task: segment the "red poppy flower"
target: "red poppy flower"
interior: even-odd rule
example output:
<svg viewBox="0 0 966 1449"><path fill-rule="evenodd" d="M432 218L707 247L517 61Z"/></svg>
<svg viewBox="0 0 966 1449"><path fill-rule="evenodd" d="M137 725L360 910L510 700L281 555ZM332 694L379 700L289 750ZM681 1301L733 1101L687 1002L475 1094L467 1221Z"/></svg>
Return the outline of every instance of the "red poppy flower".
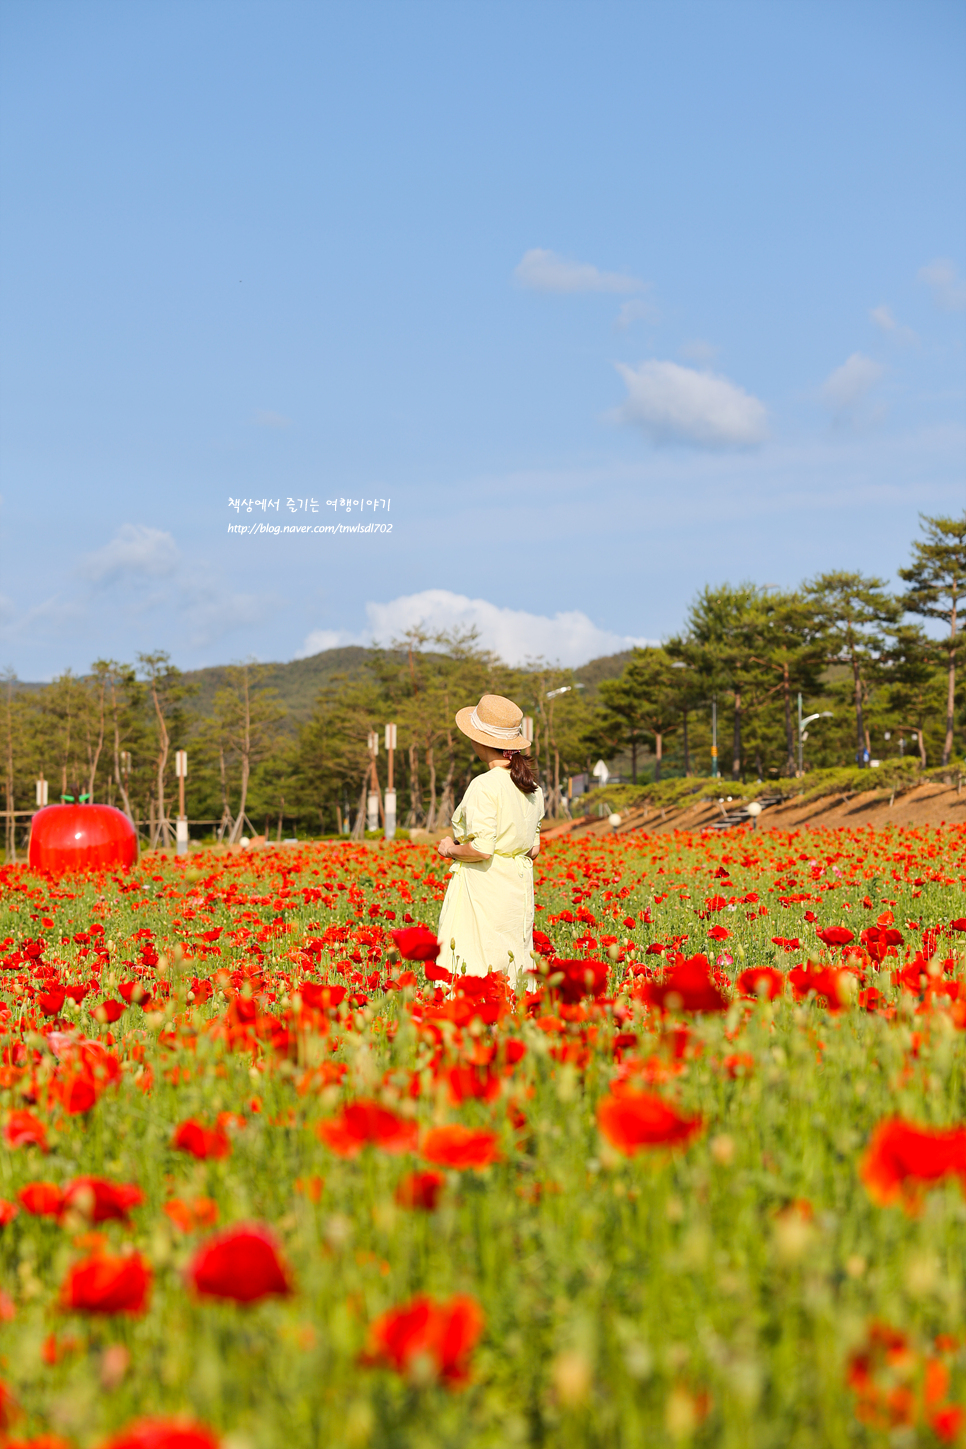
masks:
<svg viewBox="0 0 966 1449"><path fill-rule="evenodd" d="M216 1203L212 1199L205 1197L200 1197L193 1200L190 1204L179 1198L174 1198L163 1204L163 1210L170 1220L182 1231L189 1232L201 1228L210 1228L217 1222L218 1212Z"/></svg>
<svg viewBox="0 0 966 1449"><path fill-rule="evenodd" d="M851 930L842 926L833 926L818 930L816 934L823 943L830 947L847 945L855 939L854 934Z"/></svg>
<svg viewBox="0 0 966 1449"><path fill-rule="evenodd" d="M708 935L710 939L716 940L721 940L728 939L731 934L727 929L720 925L716 925L709 930Z"/></svg>
<svg viewBox="0 0 966 1449"><path fill-rule="evenodd" d="M773 944L777 945L781 949L785 951L798 951L801 947L801 942L799 938L791 938L773 937L771 939Z"/></svg>
<svg viewBox="0 0 966 1449"><path fill-rule="evenodd" d="M794 967L787 976L797 1000L802 1000L812 992L824 999L831 1011L837 1011L851 1002L855 995L856 978L851 972L830 967L818 967L811 962Z"/></svg>
<svg viewBox="0 0 966 1449"><path fill-rule="evenodd" d="M331 1150L344 1157L354 1157L367 1145L373 1145L393 1154L415 1150L419 1130L415 1122L401 1117L375 1101L361 1100L348 1105L339 1116L319 1123L317 1129L318 1136Z"/></svg>
<svg viewBox="0 0 966 1449"><path fill-rule="evenodd" d="M50 1083L51 1096L71 1115L79 1115L89 1112L96 1103L98 1095L98 1086L94 1079L87 1071L71 1068L65 1074L57 1073Z"/></svg>
<svg viewBox="0 0 966 1449"><path fill-rule="evenodd" d="M586 996L600 997L606 991L608 967L605 963L592 959L566 960L555 958L552 962L552 970L549 983L560 999L567 1004L577 1004ZM563 975L561 980L553 980L557 975Z"/></svg>
<svg viewBox="0 0 966 1449"><path fill-rule="evenodd" d="M484 1327L484 1315L478 1303L467 1295L457 1295L444 1302L438 1302L426 1295L419 1295L406 1304L388 1311L373 1323L362 1362L370 1366L384 1365L403 1375L418 1372L421 1376L428 1366L437 1378L450 1385L462 1384L469 1377L469 1359Z"/></svg>
<svg viewBox="0 0 966 1449"><path fill-rule="evenodd" d="M17 1417L21 1415L22 1411L9 1387L0 1380L0 1430L5 1430L9 1428Z"/></svg>
<svg viewBox="0 0 966 1449"><path fill-rule="evenodd" d="M710 976L710 964L702 953L686 960L679 952L672 967L666 971L663 982L645 985L644 992L649 1001L665 1010L680 1010L698 1012L718 1012L727 1010L728 1002Z"/></svg>
<svg viewBox="0 0 966 1449"><path fill-rule="evenodd" d="M13 1148L28 1145L37 1145L44 1153L48 1150L46 1129L43 1123L29 1111L21 1109L10 1112L4 1127L4 1138L7 1145Z"/></svg>
<svg viewBox="0 0 966 1449"><path fill-rule="evenodd" d="M344 999L347 993L344 987L312 982L303 982L299 988L299 994L305 1007L315 1010L329 1010L338 1007Z"/></svg>
<svg viewBox="0 0 966 1449"><path fill-rule="evenodd" d="M111 1220L128 1221L131 1208L142 1205L145 1195L137 1185L112 1183L108 1180L91 1177L83 1177L72 1180L63 1194L62 1212L73 1211L95 1223Z"/></svg>
<svg viewBox="0 0 966 1449"><path fill-rule="evenodd" d="M152 1269L139 1253L119 1256L96 1253L74 1265L69 1271L61 1290L61 1303L64 1308L91 1313L110 1314L122 1312L136 1314L146 1310L152 1279Z"/></svg>
<svg viewBox="0 0 966 1449"><path fill-rule="evenodd" d="M73 1449L69 1443L58 1435L44 1433L27 1440L5 1440L5 1449Z"/></svg>
<svg viewBox="0 0 966 1449"><path fill-rule="evenodd" d="M748 971L742 971L737 983L739 992L753 1000L763 995L768 1001L775 1001L785 989L785 976L773 966L749 966Z"/></svg>
<svg viewBox="0 0 966 1449"><path fill-rule="evenodd" d="M123 1003L111 997L99 1003L92 1013L101 1024L115 1024L123 1014L125 1007Z"/></svg>
<svg viewBox="0 0 966 1449"><path fill-rule="evenodd" d="M470 1128L457 1124L431 1129L424 1137L421 1151L424 1158L441 1166L459 1169L482 1168L500 1159L497 1134L491 1130Z"/></svg>
<svg viewBox="0 0 966 1449"><path fill-rule="evenodd" d="M219 1441L214 1432L202 1426L179 1420L142 1419L132 1424L103 1444L102 1449L218 1449Z"/></svg>
<svg viewBox="0 0 966 1449"><path fill-rule="evenodd" d="M58 1016L63 1006L67 992L63 986L55 986L46 992L38 993L36 1000L38 1007L45 1016Z"/></svg>
<svg viewBox="0 0 966 1449"><path fill-rule="evenodd" d="M411 1172L402 1178L396 1187L395 1200L399 1205L407 1208L435 1211L446 1180L441 1173L429 1170Z"/></svg>
<svg viewBox="0 0 966 1449"><path fill-rule="evenodd" d="M172 1142L175 1148L189 1153L199 1160L225 1158L231 1153L231 1142L221 1125L213 1129L208 1129L195 1119L187 1119L176 1128Z"/></svg>
<svg viewBox="0 0 966 1449"><path fill-rule="evenodd" d="M555 954L555 947L548 935L538 929L534 929L532 935L534 950L540 955L546 957L553 957Z"/></svg>
<svg viewBox="0 0 966 1449"><path fill-rule="evenodd" d="M266 1228L256 1225L232 1227L211 1239L198 1250L187 1271L188 1281L199 1295L227 1299L246 1304L254 1302L271 1295L288 1296L293 1290L273 1237Z"/></svg>
<svg viewBox="0 0 966 1449"><path fill-rule="evenodd" d="M19 1213L20 1209L17 1205L6 1200L0 1198L0 1228L7 1226Z"/></svg>
<svg viewBox="0 0 966 1449"><path fill-rule="evenodd" d="M435 933L422 924L415 925L391 931L391 934L397 950L402 959L416 961L435 961L440 951L440 945Z"/></svg>
<svg viewBox="0 0 966 1449"><path fill-rule="evenodd" d="M608 1095L598 1105L597 1114L599 1129L610 1144L626 1155L632 1155L646 1147L671 1146L687 1142L701 1131L703 1124L701 1116L684 1116L655 1094L629 1092L620 1096Z"/></svg>
<svg viewBox="0 0 966 1449"><path fill-rule="evenodd" d="M951 1176L957 1176L966 1191L966 1127L943 1129L918 1127L899 1118L891 1118L879 1124L873 1134L860 1167L860 1174L871 1197L881 1207L899 1202L910 1215L919 1210L923 1190Z"/></svg>
<svg viewBox="0 0 966 1449"><path fill-rule="evenodd" d="M19 1203L30 1213L38 1216L58 1216L61 1210L63 1198L60 1188L55 1184L47 1182L35 1182L26 1185L18 1192Z"/></svg>
<svg viewBox="0 0 966 1449"><path fill-rule="evenodd" d="M966 917L954 919L950 923L950 928L955 931L960 932L966 932Z"/></svg>

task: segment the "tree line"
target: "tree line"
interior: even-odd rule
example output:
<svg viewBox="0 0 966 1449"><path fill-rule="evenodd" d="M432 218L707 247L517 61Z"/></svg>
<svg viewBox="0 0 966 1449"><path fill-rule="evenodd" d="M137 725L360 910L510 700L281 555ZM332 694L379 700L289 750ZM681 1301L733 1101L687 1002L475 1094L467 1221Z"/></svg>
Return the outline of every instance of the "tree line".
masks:
<svg viewBox="0 0 966 1449"><path fill-rule="evenodd" d="M47 685L27 690L7 671L0 715L8 860L35 804L35 780L46 779L50 800L106 801L125 811L151 846L171 844L176 806L174 750L186 747L190 755L186 808L196 830L229 842L262 832L363 833L368 792L383 797L385 756L370 754L369 738L390 720L398 724L395 781L399 825L430 830L446 826L479 762L453 721L457 709L488 691L514 697L533 721L533 755L551 816L566 813L573 776L589 776L596 758L618 763L632 780L711 773L712 731L716 719L720 773L735 779L792 777L798 773L798 695L819 719L808 735L806 767L858 764L909 753L922 764L948 764L963 747L963 586L966 579L966 512L962 518L925 517L898 593L877 576L828 571L790 591L744 583L704 588L693 601L682 629L660 647L635 648L619 676L595 684L540 660L513 668L482 647L474 632L429 633L416 627L386 649L372 649L361 677L336 677L319 695L310 718L297 729L255 662L229 666L207 714L192 707L194 688L163 651L139 655L133 665L100 658L83 678L67 672Z"/></svg>

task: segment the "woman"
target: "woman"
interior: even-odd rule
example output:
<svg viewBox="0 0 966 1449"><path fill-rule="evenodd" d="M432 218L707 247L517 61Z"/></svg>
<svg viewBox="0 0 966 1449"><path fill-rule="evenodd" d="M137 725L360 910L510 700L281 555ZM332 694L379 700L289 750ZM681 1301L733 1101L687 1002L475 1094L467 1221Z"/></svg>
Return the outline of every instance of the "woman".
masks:
<svg viewBox="0 0 966 1449"><path fill-rule="evenodd" d="M437 930L441 948L437 963L454 974L484 975L493 970L507 971L511 987L521 990L530 971L534 914L532 864L539 852L539 823L544 814L544 801L525 756L531 746L522 734L523 712L507 698L485 694L475 708L465 708L456 715L457 726L472 742L476 753L488 769L472 780L452 820L453 836L439 841L438 854L454 862Z"/></svg>

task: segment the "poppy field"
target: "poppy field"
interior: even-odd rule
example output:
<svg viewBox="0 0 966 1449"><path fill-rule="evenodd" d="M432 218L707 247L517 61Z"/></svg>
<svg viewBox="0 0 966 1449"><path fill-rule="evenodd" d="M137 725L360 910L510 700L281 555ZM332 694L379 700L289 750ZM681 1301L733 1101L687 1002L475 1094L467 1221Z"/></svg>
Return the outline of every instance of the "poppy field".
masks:
<svg viewBox="0 0 966 1449"><path fill-rule="evenodd" d="M127 874L53 878L6 866L0 882L0 1442L37 1449L422 1449L512 1446L850 1446L966 1444L966 829L600 838L546 844L534 868L538 919L530 992L514 998L499 975L452 980L433 963L446 866L427 846L336 843L169 860L147 856Z"/></svg>

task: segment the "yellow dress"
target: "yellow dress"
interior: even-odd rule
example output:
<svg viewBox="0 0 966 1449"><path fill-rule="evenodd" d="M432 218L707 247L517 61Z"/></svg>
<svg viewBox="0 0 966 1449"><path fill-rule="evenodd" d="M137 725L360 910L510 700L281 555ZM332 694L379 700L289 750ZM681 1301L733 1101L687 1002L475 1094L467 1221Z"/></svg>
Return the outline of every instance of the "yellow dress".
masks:
<svg viewBox="0 0 966 1449"><path fill-rule="evenodd" d="M528 854L535 842L544 813L543 793L539 788L530 796L516 788L507 769L496 766L473 779L452 819L453 835L457 843L469 843L490 857L484 861L453 861L437 932L441 945L438 964L454 974L484 975L493 970L506 971L515 990L533 965L531 957L534 910L532 863Z"/></svg>

